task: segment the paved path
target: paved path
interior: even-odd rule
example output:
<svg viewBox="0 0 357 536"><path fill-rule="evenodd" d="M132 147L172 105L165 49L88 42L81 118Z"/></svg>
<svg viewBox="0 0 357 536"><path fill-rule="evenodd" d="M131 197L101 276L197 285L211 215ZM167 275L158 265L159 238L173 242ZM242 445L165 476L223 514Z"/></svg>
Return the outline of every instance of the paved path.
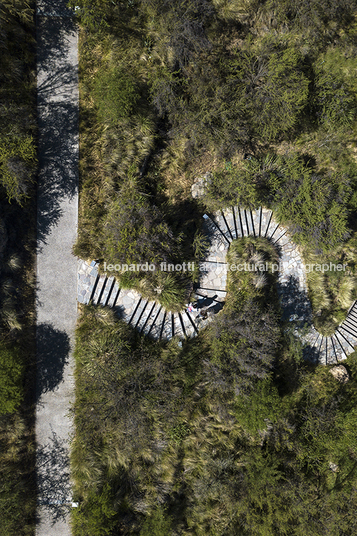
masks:
<svg viewBox="0 0 357 536"><path fill-rule="evenodd" d="M78 213L78 86L77 31L70 12L66 7L66 0L42 0L37 3L37 36L38 46L37 69L39 137L38 227L37 240L37 387L36 426L37 452L38 510L37 536L70 536L69 515L71 500L71 490L69 476L69 442L73 424L68 414L74 391L72 348L77 315L77 261L70 252L76 237Z"/></svg>
<svg viewBox="0 0 357 536"><path fill-rule="evenodd" d="M309 359L326 364L334 364L344 359L353 351L357 341L357 302L351 308L346 319L331 337L325 337L319 334L312 324L312 310L308 295L306 269L298 248L291 239L286 228L279 224L274 218L272 211L261 207L257 210L246 210L239 207L233 207L204 217L204 229L209 242L205 257L201 265L201 276L194 295L200 306L207 306L212 313L211 317L203 321L197 318L197 314L184 311L177 313L166 311L157 303L145 299L137 291L121 289L112 274L99 275L96 262L89 263L80 260L78 267L78 301L85 304L90 302L115 308L122 318L141 332L156 339L169 339L174 336L185 337L195 336L223 306L225 301L227 275L226 256L231 242L238 238L247 236L266 237L278 249L280 261L276 268L279 272L278 277L278 289L282 311L282 321L293 321L296 333L305 345L305 354Z"/></svg>

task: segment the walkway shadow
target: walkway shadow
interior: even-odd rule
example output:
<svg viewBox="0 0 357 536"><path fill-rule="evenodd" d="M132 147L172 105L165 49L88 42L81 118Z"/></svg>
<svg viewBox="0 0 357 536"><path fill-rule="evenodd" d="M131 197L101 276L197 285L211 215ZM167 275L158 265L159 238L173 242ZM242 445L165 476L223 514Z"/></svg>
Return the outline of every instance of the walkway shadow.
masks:
<svg viewBox="0 0 357 536"><path fill-rule="evenodd" d="M298 280L292 276L291 276L288 282L283 285L279 284L278 287L278 292L280 296L282 312L282 320L293 322L298 329L300 334L308 333L313 327L311 302L309 300L306 292L299 289ZM317 364L320 358L320 353L317 348L307 343L302 350L302 354L304 358L312 363Z"/></svg>
<svg viewBox="0 0 357 536"><path fill-rule="evenodd" d="M69 336L64 332L58 330L49 324L40 324L37 328L36 336L37 342L37 353L38 357L37 368L36 397L37 402L43 393L54 390L63 378L63 372L64 366L68 363L70 348Z"/></svg>
<svg viewBox="0 0 357 536"><path fill-rule="evenodd" d="M39 142L39 165L38 208L38 216L37 233L39 246L41 250L41 244L46 243L46 238L52 227L56 225L62 214L61 201L74 199L78 192L78 151L75 146L78 142L78 109L77 105L59 103L46 106L46 113L42 112L42 116L39 120L40 137Z"/></svg>
<svg viewBox="0 0 357 536"><path fill-rule="evenodd" d="M320 360L320 353L316 348L311 346L312 345L308 345L303 348L302 353L304 359L311 362L313 364L318 364Z"/></svg>
<svg viewBox="0 0 357 536"><path fill-rule="evenodd" d="M304 324L312 324L312 314L311 305L306 292L299 289L299 282L294 276L290 276L288 282L283 284L279 283L278 286L278 292L280 297L282 312L282 321L295 321Z"/></svg>
<svg viewBox="0 0 357 536"><path fill-rule="evenodd" d="M62 60L67 54L69 50L69 38L75 35L76 31L76 22L72 11L66 8L66 1L61 0L59 1L51 0L51 5L45 1L46 7L37 5L38 13L36 18L37 36L37 42L38 60L41 64L41 69L45 70L50 73L57 66L57 62ZM45 14L53 15L55 16L44 16ZM56 16L56 14L61 14L61 17Z"/></svg>
<svg viewBox="0 0 357 536"><path fill-rule="evenodd" d="M47 17L38 17L38 87L37 92L39 139L39 167L38 192L38 248L40 252L52 227L57 224L63 212L62 201L67 202L77 196L79 179L78 164L78 137L79 125L77 57L71 57L71 40L66 38L75 34L75 23L71 18ZM65 9L65 2L56 2Z"/></svg>
<svg viewBox="0 0 357 536"><path fill-rule="evenodd" d="M71 492L70 473L69 446L67 442L57 436L57 435L52 429L52 436L48 438L48 443L44 446L38 446L36 455L37 465L37 480L38 502L39 506L45 507L46 513L52 525L61 520L65 521L68 516L68 512L71 507Z"/></svg>

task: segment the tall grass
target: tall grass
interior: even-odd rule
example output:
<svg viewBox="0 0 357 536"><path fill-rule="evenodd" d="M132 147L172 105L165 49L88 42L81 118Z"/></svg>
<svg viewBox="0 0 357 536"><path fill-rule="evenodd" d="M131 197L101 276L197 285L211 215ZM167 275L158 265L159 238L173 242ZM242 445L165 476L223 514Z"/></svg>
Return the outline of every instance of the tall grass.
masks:
<svg viewBox="0 0 357 536"><path fill-rule="evenodd" d="M345 264L346 269L341 271L329 270L323 273L312 269L307 275L309 294L313 309L315 327L322 333L326 335L332 335L339 324L345 319L349 308L357 298L357 285L356 272L357 250L355 247L355 239L353 236L349 241L337 248L333 255L324 255L318 256L309 250L305 251L304 261L310 265L317 264Z"/></svg>

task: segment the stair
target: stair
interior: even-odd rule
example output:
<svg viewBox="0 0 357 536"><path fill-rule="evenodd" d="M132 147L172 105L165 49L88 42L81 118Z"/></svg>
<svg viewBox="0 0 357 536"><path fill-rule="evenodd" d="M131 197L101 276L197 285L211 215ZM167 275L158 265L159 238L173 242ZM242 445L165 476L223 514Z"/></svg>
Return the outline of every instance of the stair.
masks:
<svg viewBox="0 0 357 536"><path fill-rule="evenodd" d="M104 275L100 275L97 284L92 300L93 304L97 305L99 303L107 281L107 277Z"/></svg>
<svg viewBox="0 0 357 536"><path fill-rule="evenodd" d="M267 237L271 223L271 222L273 215L272 211L264 208L262 208L261 225L261 236L263 237Z"/></svg>
<svg viewBox="0 0 357 536"><path fill-rule="evenodd" d="M159 339L160 338L162 322L166 313L164 309L160 306L157 306L154 311L154 318L151 317L148 322L147 325L143 331L146 335L150 336L155 339Z"/></svg>
<svg viewBox="0 0 357 536"><path fill-rule="evenodd" d="M337 330L333 336L333 338L335 342L335 349L339 360L347 358L347 357L351 351L350 348L349 344L338 334Z"/></svg>
<svg viewBox="0 0 357 536"><path fill-rule="evenodd" d="M231 241L237 238L237 236L235 228L234 219L232 209L226 209L222 211L222 215L224 219L227 230L228 228L228 233Z"/></svg>
<svg viewBox="0 0 357 536"><path fill-rule="evenodd" d="M148 324L150 319L154 320L154 313L155 309L157 306L156 302L150 301L151 302L147 302L147 304L144 311L143 311L141 316L136 325L136 329L141 333L145 333L145 329Z"/></svg>
<svg viewBox="0 0 357 536"><path fill-rule="evenodd" d="M102 295L101 303L103 306L107 306L113 292L114 288L116 282L114 277L112 276L110 277L109 277L107 281L106 286Z"/></svg>

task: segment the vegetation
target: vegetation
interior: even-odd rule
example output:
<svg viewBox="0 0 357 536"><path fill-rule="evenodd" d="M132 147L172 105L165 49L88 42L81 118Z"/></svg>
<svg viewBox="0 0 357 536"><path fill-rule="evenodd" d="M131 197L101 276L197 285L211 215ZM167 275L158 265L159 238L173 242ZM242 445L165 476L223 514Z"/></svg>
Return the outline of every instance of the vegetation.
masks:
<svg viewBox="0 0 357 536"><path fill-rule="evenodd" d="M291 233L307 254L328 254L341 245L355 232L356 190L356 172L354 130L356 125L357 90L354 73L356 69L355 49L354 0L345 2L338 9L329 2L303 2L298 10L291 1L245 2L238 0L165 1L87 2L72 2L86 31L81 34L81 107L82 187L79 236L74 252L83 257L108 261L113 252L109 244L117 243L120 235L120 248L146 263L155 254L167 256L168 251L192 261L191 243L203 210L219 208L233 203L255 208L260 204L272 207L279 219L290 227ZM118 209L123 210L130 191L132 215L146 209L146 223L131 242L138 229L121 228L121 218L115 223ZM214 173L212 183L202 203L193 211L189 188L197 175L208 170ZM155 213L160 222L156 238L148 230L157 225ZM157 238L166 252L151 249ZM142 276L148 286L152 286L151 273ZM327 276L324 292L333 284ZM177 283L185 288L185 280ZM130 284L139 288L138 281Z"/></svg>
<svg viewBox="0 0 357 536"><path fill-rule="evenodd" d="M0 5L0 209L0 483L0 507L1 533L5 536L33 535L36 501L35 495L33 417L34 361L34 286L33 277L35 234L34 176L36 171L36 124L35 109L36 105L34 61L35 53L34 24L34 4L25 0L8 0Z"/></svg>
<svg viewBox="0 0 357 536"><path fill-rule="evenodd" d="M332 333L355 298L356 230L356 46L355 1L229 0L150 0L103 1L75 0L83 30L80 37L81 143L81 181L80 228L75 253L85 258L117 263L172 261L200 257L203 249L199 223L204 212L237 204L251 208L269 206L300 247L306 263L348 263L347 272L309 272L308 279L316 326L325 334ZM183 342L155 343L142 337L104 308L84 307L77 331L76 360L76 432L72 452L72 468L80 507L72 515L75 536L96 534L181 535L355 535L357 498L355 418L357 367L354 353L345 363L350 377L346 384L337 381L326 366L313 367L302 360L302 350L292 328L281 329L275 275L259 271L230 273L229 294L224 309L198 338ZM169 308L179 308L192 287L192 280L165 278L157 272L122 276L121 285L134 287ZM245 238L231 246L229 262L276 262L276 250L266 241ZM189 190L196 177L209 170L213 176L203 199L193 203Z"/></svg>
<svg viewBox="0 0 357 536"><path fill-rule="evenodd" d="M196 339L188 340L181 347L174 338L168 343L157 343L141 337L135 330L116 318L111 309L85 306L77 329L76 360L76 396L75 411L76 433L72 449L72 469L76 484L75 492L80 504L72 516L74 535L104 534L173 535L178 534L241 535L300 534L354 534L356 527L354 511L357 504L355 462L356 455L355 410L357 387L357 362L354 353L345 363L351 376L347 384L340 383L329 373L329 367L312 367L303 361L301 348L290 332L280 333L278 312L267 305L275 288L272 280L264 286L257 285L256 274L237 272L229 282L229 295L226 305L213 324ZM265 256L267 262L274 261L274 252L266 242L249 240L236 242L231 258L241 259L254 255Z"/></svg>
<svg viewBox="0 0 357 536"><path fill-rule="evenodd" d="M33 92L30 88L34 81L33 74L29 72L28 65L32 60L34 40L31 29L33 22L33 10L31 4L25 1L11 1L3 3L0 9L1 23L0 53L1 57L0 79L1 85L0 97L1 107L0 132L0 180L1 196L5 194L9 201L14 200L20 203L26 198L35 167L35 147L34 143L35 125L33 113Z"/></svg>

